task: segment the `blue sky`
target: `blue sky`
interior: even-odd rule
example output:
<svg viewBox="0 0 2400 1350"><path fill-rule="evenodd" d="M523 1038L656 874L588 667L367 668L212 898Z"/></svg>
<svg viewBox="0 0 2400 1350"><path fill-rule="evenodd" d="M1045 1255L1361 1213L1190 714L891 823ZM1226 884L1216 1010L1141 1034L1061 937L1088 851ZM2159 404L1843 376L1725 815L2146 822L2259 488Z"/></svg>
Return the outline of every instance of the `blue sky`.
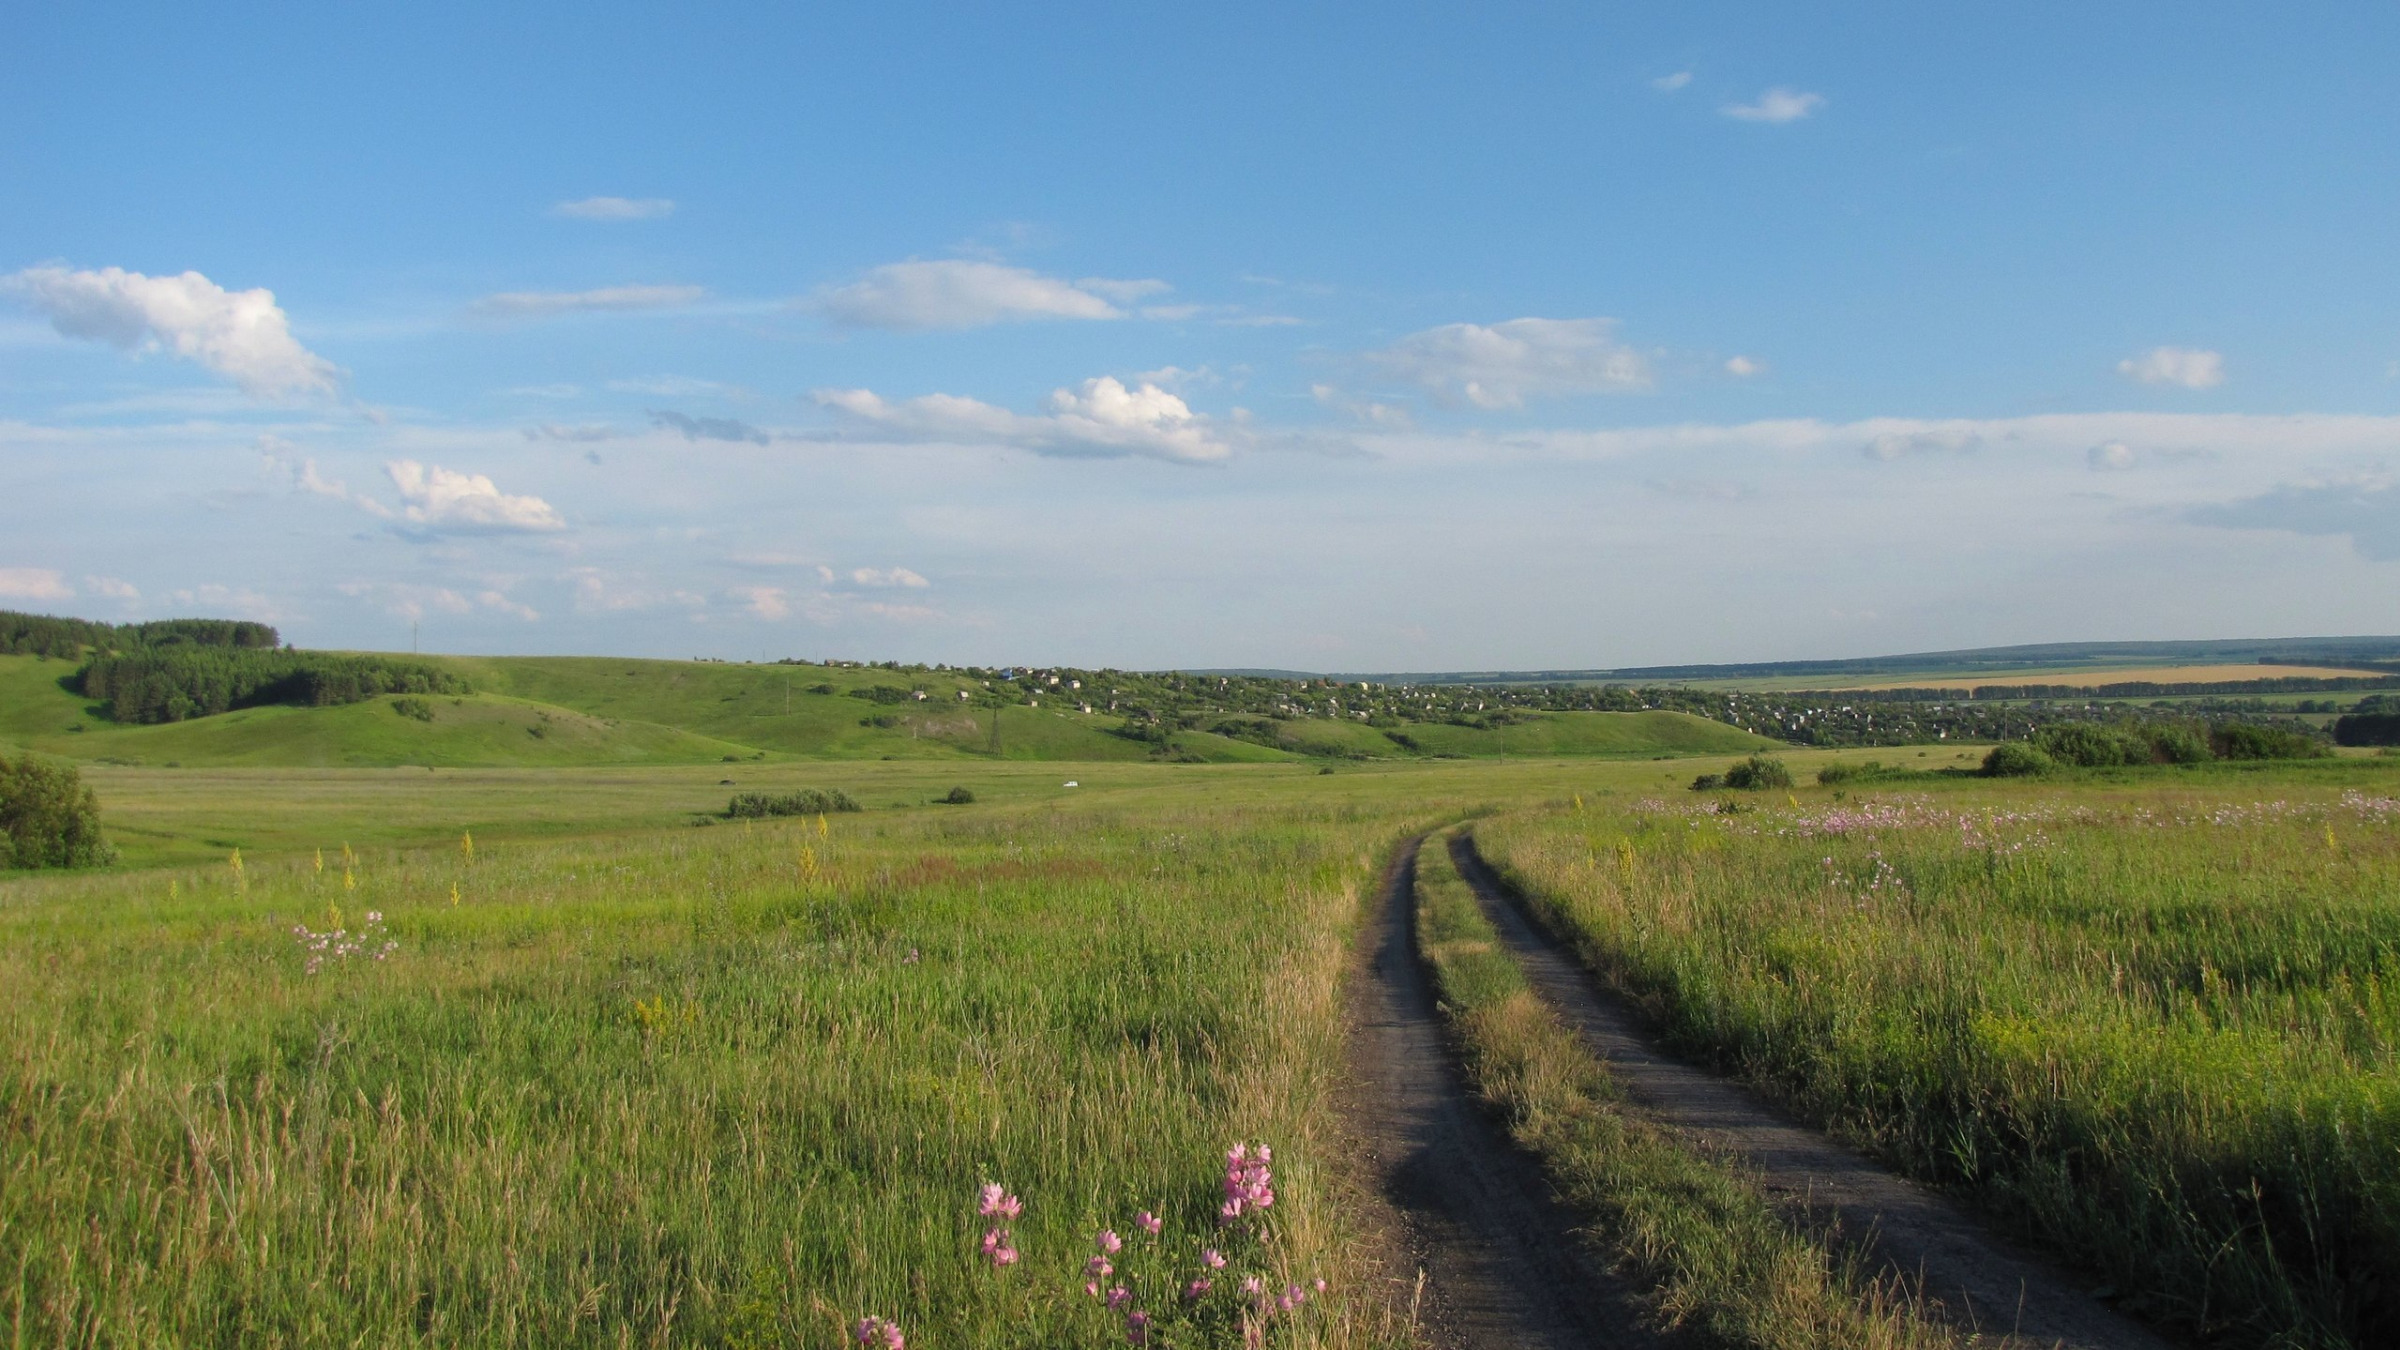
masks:
<svg viewBox="0 0 2400 1350"><path fill-rule="evenodd" d="M2393 267L2400 14L2385 6L2155 5L1962 11L1900 5L1563 7L550 7L57 7L12 17L0 87L0 605L123 619L198 612L264 617L304 644L437 650L1413 669L1813 657L2018 641L2400 632L2400 270Z"/></svg>

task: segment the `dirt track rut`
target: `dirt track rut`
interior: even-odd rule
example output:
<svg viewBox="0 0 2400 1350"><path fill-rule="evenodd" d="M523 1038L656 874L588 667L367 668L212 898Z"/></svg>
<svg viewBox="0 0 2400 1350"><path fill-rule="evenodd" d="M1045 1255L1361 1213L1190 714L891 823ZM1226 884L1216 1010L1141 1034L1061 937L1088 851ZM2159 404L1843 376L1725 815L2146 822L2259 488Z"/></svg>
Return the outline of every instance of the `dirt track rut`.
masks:
<svg viewBox="0 0 2400 1350"><path fill-rule="evenodd" d="M1419 1317L1429 1343L1444 1350L1566 1350L1570 1347L1655 1347L1664 1341L1642 1327L1628 1289L1592 1263L1567 1211L1555 1202L1536 1162L1512 1143L1472 1095L1444 1039L1431 981L1416 951L1413 901L1416 842L1402 847L1386 875L1374 920L1363 930L1354 975L1349 1045L1353 1127L1360 1138L1369 1185L1385 1211L1374 1217L1400 1247L1386 1265L1394 1274L1424 1272Z"/></svg>
<svg viewBox="0 0 2400 1350"><path fill-rule="evenodd" d="M1931 1309L1960 1328L2012 1345L2128 1350L2164 1350L2170 1342L2095 1300L2058 1268L2008 1246L1953 1201L1891 1172L1789 1118L1746 1088L1666 1056L1647 1037L1631 1010L1525 915L1462 832L1451 843L1453 861L1538 992L1604 1059L1637 1110L1707 1148L1737 1155L1759 1173L1772 1194L1838 1216L1842 1231L1861 1240L1872 1264L1920 1284Z"/></svg>

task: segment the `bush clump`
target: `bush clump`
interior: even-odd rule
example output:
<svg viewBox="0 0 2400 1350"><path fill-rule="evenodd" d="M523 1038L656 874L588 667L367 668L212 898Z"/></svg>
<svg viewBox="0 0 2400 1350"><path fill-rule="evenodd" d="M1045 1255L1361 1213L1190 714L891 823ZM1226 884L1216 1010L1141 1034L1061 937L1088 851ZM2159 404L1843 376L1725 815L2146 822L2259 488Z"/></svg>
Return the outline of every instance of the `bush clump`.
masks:
<svg viewBox="0 0 2400 1350"><path fill-rule="evenodd" d="M174 643L92 658L78 673L78 690L86 697L106 703L110 719L121 723L156 724L218 714L235 709L273 704L324 706L354 703L385 694L461 694L474 692L466 679L429 664L385 657Z"/></svg>
<svg viewBox="0 0 2400 1350"><path fill-rule="evenodd" d="M2265 760L2319 758L2331 755L2331 748L2312 736L2285 728L2242 723L2225 723L2212 729L2210 746L2218 757L2230 760Z"/></svg>
<svg viewBox="0 0 2400 1350"><path fill-rule="evenodd" d="M863 807L856 800L840 790L805 789L788 794L738 793L731 799L727 813L731 818L758 818L795 816L862 811Z"/></svg>
<svg viewBox="0 0 2400 1350"><path fill-rule="evenodd" d="M953 787L939 799L940 803L957 805L972 804L976 799L974 792L963 785Z"/></svg>
<svg viewBox="0 0 2400 1350"><path fill-rule="evenodd" d="M1732 766L1722 774L1704 774L1697 777L1690 786L1692 791L1708 791L1724 789L1747 790L1761 790L1792 787L1793 779L1788 768L1778 759L1754 755L1743 762Z"/></svg>
<svg viewBox="0 0 2400 1350"><path fill-rule="evenodd" d="M1982 763L1982 773L1989 777L2017 777L2036 776L2050 772L2058 763L2040 748L2027 742L2006 742L1994 747Z"/></svg>
<svg viewBox="0 0 2400 1350"><path fill-rule="evenodd" d="M0 758L0 867L30 868L91 866L113 861L114 851L101 836L97 798L72 765L25 756L12 763Z"/></svg>

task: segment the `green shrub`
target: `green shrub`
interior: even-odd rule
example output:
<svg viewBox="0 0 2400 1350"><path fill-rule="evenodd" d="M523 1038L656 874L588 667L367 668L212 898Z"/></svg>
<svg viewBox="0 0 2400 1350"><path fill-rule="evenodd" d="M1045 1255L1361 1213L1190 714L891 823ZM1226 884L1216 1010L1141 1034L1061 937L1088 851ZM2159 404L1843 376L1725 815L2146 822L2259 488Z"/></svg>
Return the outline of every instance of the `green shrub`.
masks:
<svg viewBox="0 0 2400 1350"><path fill-rule="evenodd" d="M974 792L963 785L953 787L938 800L943 803L957 805L972 804L976 799Z"/></svg>
<svg viewBox="0 0 2400 1350"><path fill-rule="evenodd" d="M2326 757L2332 753L2330 747L2305 733L2284 728L2242 723L2225 723L2214 728L2211 735L2212 748L2219 757L2235 760L2270 760Z"/></svg>
<svg viewBox="0 0 2400 1350"><path fill-rule="evenodd" d="M812 815L860 811L864 808L846 793L839 790L804 789L793 793L774 795L756 792L737 794L731 800L727 813L732 818L758 818Z"/></svg>
<svg viewBox="0 0 2400 1350"><path fill-rule="evenodd" d="M391 705L394 711L402 716L429 723L435 719L432 704L424 698L404 696L393 700Z"/></svg>
<svg viewBox="0 0 2400 1350"><path fill-rule="evenodd" d="M2143 734L2148 743L2153 761L2171 764L2189 764L2207 761L2214 756L2208 741L2202 731L2186 725L2169 724L2143 728Z"/></svg>
<svg viewBox="0 0 2400 1350"><path fill-rule="evenodd" d="M2035 745L2024 742L2005 742L1995 747L1985 758L1982 765L1982 774L1991 777L2017 777L2042 775L2056 767L2056 761Z"/></svg>
<svg viewBox="0 0 2400 1350"><path fill-rule="evenodd" d="M2130 729L2089 723L2063 723L2044 728L2033 741L2034 747L2058 764L2089 768L2130 766L2149 763L2152 759L2150 744L2141 734Z"/></svg>
<svg viewBox="0 0 2400 1350"><path fill-rule="evenodd" d="M1703 774L1696 777L1690 785L1690 791L1699 792L1720 790L1726 787L1726 776L1722 774Z"/></svg>
<svg viewBox="0 0 2400 1350"><path fill-rule="evenodd" d="M1729 788L1747 790L1787 789L1793 785L1793 779L1787 767L1778 759L1753 755L1746 760L1729 768L1724 775L1724 785Z"/></svg>
<svg viewBox="0 0 2400 1350"><path fill-rule="evenodd" d="M0 758L0 865L24 868L89 866L113 861L114 851L101 836L97 798L72 765L26 757L12 763Z"/></svg>
<svg viewBox="0 0 2400 1350"><path fill-rule="evenodd" d="M2338 719L2332 729L2335 743L2346 746L2400 746L2400 711L2376 711L2355 711Z"/></svg>

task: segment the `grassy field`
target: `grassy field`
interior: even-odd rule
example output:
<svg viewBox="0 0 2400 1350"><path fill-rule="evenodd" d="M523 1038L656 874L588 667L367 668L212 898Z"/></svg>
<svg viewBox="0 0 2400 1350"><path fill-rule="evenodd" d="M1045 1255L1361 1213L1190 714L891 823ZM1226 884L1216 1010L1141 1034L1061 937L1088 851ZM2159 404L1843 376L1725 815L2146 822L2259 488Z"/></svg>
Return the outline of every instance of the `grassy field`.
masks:
<svg viewBox="0 0 2400 1350"><path fill-rule="evenodd" d="M2129 1309L2227 1345L2385 1344L2400 1308L2400 765L2354 759L2232 772L2132 771L2046 785L1927 779L1843 795L1819 789L1774 794L1733 815L1690 795L1616 794L1486 822L1477 837L1551 922L1686 1049L1753 1077L1919 1174L1963 1186L2006 1221L2109 1278Z"/></svg>
<svg viewBox="0 0 2400 1350"><path fill-rule="evenodd" d="M1116 1264L1166 1345L1240 1344L1246 1316L1281 1344L1387 1344L1324 1175L1325 1120L1340 1043L1335 981L1359 898L1395 833L1472 804L1423 792L1353 802L1308 784L1145 804L1105 795L540 843L326 851L175 870L16 880L0 895L0 1210L8 1262L0 1313L16 1344L836 1344L857 1317L892 1317L923 1346L1122 1344L1126 1320L1080 1289L1099 1229L1127 1235ZM1216 1224L1224 1149L1240 1140L1273 1145L1276 1204L1255 1223ZM1023 1260L998 1269L980 1256L977 1188L992 1181L1024 1199L1006 1242ZM1259 1313L1235 1278L1246 1275L1328 1292L1292 1312ZM1182 1299L1206 1245L1231 1259L1206 1297Z"/></svg>

